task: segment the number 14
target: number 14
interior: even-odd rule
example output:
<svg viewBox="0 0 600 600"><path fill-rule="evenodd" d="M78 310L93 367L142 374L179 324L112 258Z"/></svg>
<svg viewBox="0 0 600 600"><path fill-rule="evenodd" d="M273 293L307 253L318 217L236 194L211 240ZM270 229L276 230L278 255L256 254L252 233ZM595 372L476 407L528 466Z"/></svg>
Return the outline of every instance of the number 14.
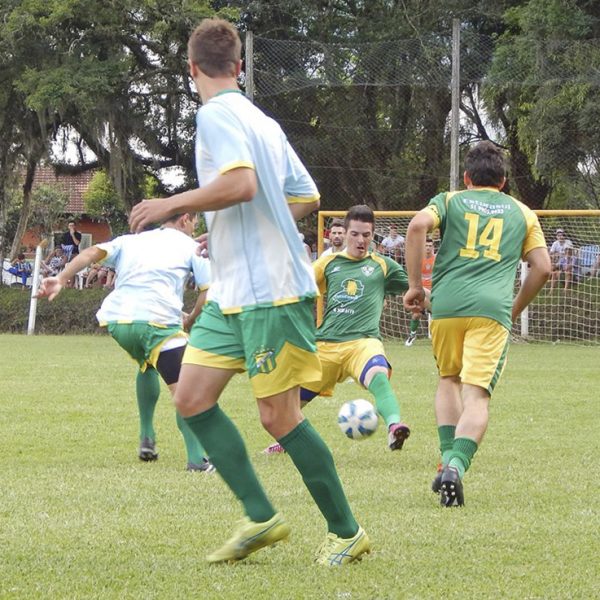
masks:
<svg viewBox="0 0 600 600"><path fill-rule="evenodd" d="M480 252L475 249L476 245L486 247L482 254L485 258L496 261L501 261L501 256L499 250L503 227L503 220L496 218L490 218L480 235L477 242L477 236L479 225L479 215L475 213L465 213L464 217L468 223L468 228L466 246L460 250L460 256L467 258L476 259L480 257Z"/></svg>

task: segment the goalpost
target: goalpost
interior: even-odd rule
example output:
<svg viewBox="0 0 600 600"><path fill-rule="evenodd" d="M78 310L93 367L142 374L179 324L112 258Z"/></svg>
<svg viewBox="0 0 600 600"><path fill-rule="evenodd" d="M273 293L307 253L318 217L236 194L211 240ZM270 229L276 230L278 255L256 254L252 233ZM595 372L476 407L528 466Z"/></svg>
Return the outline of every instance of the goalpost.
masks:
<svg viewBox="0 0 600 600"><path fill-rule="evenodd" d="M556 239L556 229L562 229L573 246L567 272L566 265L554 265L554 287L550 280L513 326L512 335L515 340L559 343L563 342L592 345L600 345L600 210L536 210L549 248ZM392 297L387 299L381 322L381 331L384 338L402 340L408 336L410 316L403 308L401 297ZM388 234L390 225L395 225L399 234L405 236L408 224L417 211L375 211L375 241L379 242ZM344 218L346 211L320 211L318 215L318 235L317 242L318 256L323 252L325 235L333 218ZM527 263L521 263L515 281L515 294L526 273ZM421 339L427 336L427 321L423 319L417 336ZM322 302L318 303L318 316L322 315ZM402 252L397 260L403 261ZM434 246L439 243L434 237Z"/></svg>

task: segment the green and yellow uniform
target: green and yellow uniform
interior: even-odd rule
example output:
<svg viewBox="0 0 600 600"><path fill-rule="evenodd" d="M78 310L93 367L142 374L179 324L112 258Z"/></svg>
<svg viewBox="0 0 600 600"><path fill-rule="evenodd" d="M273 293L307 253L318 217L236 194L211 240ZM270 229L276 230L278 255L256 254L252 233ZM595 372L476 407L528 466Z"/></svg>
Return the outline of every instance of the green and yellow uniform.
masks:
<svg viewBox="0 0 600 600"><path fill-rule="evenodd" d="M330 393L337 382L342 381L350 376L363 385L362 376L368 361L375 356L385 356L379 326L385 295L402 295L408 288L408 280L404 269L392 259L371 252L361 259L354 259L344 252L319 258L313 265L319 291L327 297L322 325L317 330L317 346L323 372L322 381L305 384L305 388L314 392Z"/></svg>
<svg viewBox="0 0 600 600"><path fill-rule="evenodd" d="M510 330L514 283L518 261L535 248L547 246L537 217L534 212L517 200L493 188L476 188L457 192L443 193L435 196L424 210L434 218L433 230L439 227L442 237L434 268L431 300L432 308L432 343L441 376L460 376L462 382L482 386L491 393L504 365Z"/></svg>

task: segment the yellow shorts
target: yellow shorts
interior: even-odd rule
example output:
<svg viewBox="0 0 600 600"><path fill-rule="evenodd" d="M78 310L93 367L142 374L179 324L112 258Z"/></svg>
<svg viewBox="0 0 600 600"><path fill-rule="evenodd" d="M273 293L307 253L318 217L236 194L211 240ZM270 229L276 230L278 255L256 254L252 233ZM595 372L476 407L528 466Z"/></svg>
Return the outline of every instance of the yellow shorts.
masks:
<svg viewBox="0 0 600 600"><path fill-rule="evenodd" d="M367 364L372 357L380 355L385 357L384 347L380 340L373 338L366 338L342 342L331 342L321 341L317 342L317 348L322 370L322 377L320 382L313 382L305 383L302 387L325 396L332 394L336 384L351 377L362 386L360 379ZM388 373L392 370L388 362Z"/></svg>
<svg viewBox="0 0 600 600"><path fill-rule="evenodd" d="M193 327L182 363L192 364L241 372L247 371L256 398L266 398L304 384L306 380L314 381L320 379L321 371L315 345L315 330L313 312L314 301L307 300L285 305L260 308L241 313L224 315L214 302L208 302Z"/></svg>
<svg viewBox="0 0 600 600"><path fill-rule="evenodd" d="M440 377L459 376L462 382L484 388L491 394L500 377L505 364L510 338L508 330L496 321L485 317L458 317L452 318L434 319L431 324L432 346Z"/></svg>

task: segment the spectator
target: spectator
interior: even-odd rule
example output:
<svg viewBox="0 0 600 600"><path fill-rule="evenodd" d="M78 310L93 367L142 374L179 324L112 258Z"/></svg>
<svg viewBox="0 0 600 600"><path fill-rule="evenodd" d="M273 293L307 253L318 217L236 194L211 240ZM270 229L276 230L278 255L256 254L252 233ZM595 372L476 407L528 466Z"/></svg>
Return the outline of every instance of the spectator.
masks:
<svg viewBox="0 0 600 600"><path fill-rule="evenodd" d="M61 246L57 246L48 256L46 260L41 263L42 275L46 277L54 277L63 269L66 263L66 259L64 251Z"/></svg>
<svg viewBox="0 0 600 600"><path fill-rule="evenodd" d="M597 277L600 271L600 254L598 254L596 258L591 272L591 276L596 277Z"/></svg>
<svg viewBox="0 0 600 600"><path fill-rule="evenodd" d="M85 287L90 288L94 286L99 287L105 285L109 269L107 266L104 266L99 263L93 263L87 275Z"/></svg>
<svg viewBox="0 0 600 600"><path fill-rule="evenodd" d="M567 249L573 249L573 243L566 237L564 229L558 228L556 231L556 239L551 246L550 251L550 256L552 263L552 270L550 290L553 290L560 278L561 271L565 273L565 289L568 289L572 279L572 266L571 254L567 255Z"/></svg>
<svg viewBox="0 0 600 600"><path fill-rule="evenodd" d="M398 234L396 225L390 225L388 235L381 241L380 248L381 254L388 256L398 262L402 262L404 243L404 237Z"/></svg>
<svg viewBox="0 0 600 600"><path fill-rule="evenodd" d="M106 276L106 279L103 287L106 289L110 289L114 287L116 275L116 271L112 268L108 268Z"/></svg>
<svg viewBox="0 0 600 600"><path fill-rule="evenodd" d="M31 264L25 260L25 256L23 253L19 253L16 259L11 262L11 266L6 270L13 275L21 278L22 286L24 290L27 284L27 280L31 275L32 271Z"/></svg>
<svg viewBox="0 0 600 600"><path fill-rule="evenodd" d="M345 246L346 229L343 219L336 218L332 222L329 232L329 246L322 254L322 256L326 256L338 253L344 250Z"/></svg>
<svg viewBox="0 0 600 600"><path fill-rule="evenodd" d="M61 239L61 246L65 253L67 263L75 256L79 254L79 247L82 239L82 235L76 228L76 224L73 220L68 223L68 230L63 235Z"/></svg>

